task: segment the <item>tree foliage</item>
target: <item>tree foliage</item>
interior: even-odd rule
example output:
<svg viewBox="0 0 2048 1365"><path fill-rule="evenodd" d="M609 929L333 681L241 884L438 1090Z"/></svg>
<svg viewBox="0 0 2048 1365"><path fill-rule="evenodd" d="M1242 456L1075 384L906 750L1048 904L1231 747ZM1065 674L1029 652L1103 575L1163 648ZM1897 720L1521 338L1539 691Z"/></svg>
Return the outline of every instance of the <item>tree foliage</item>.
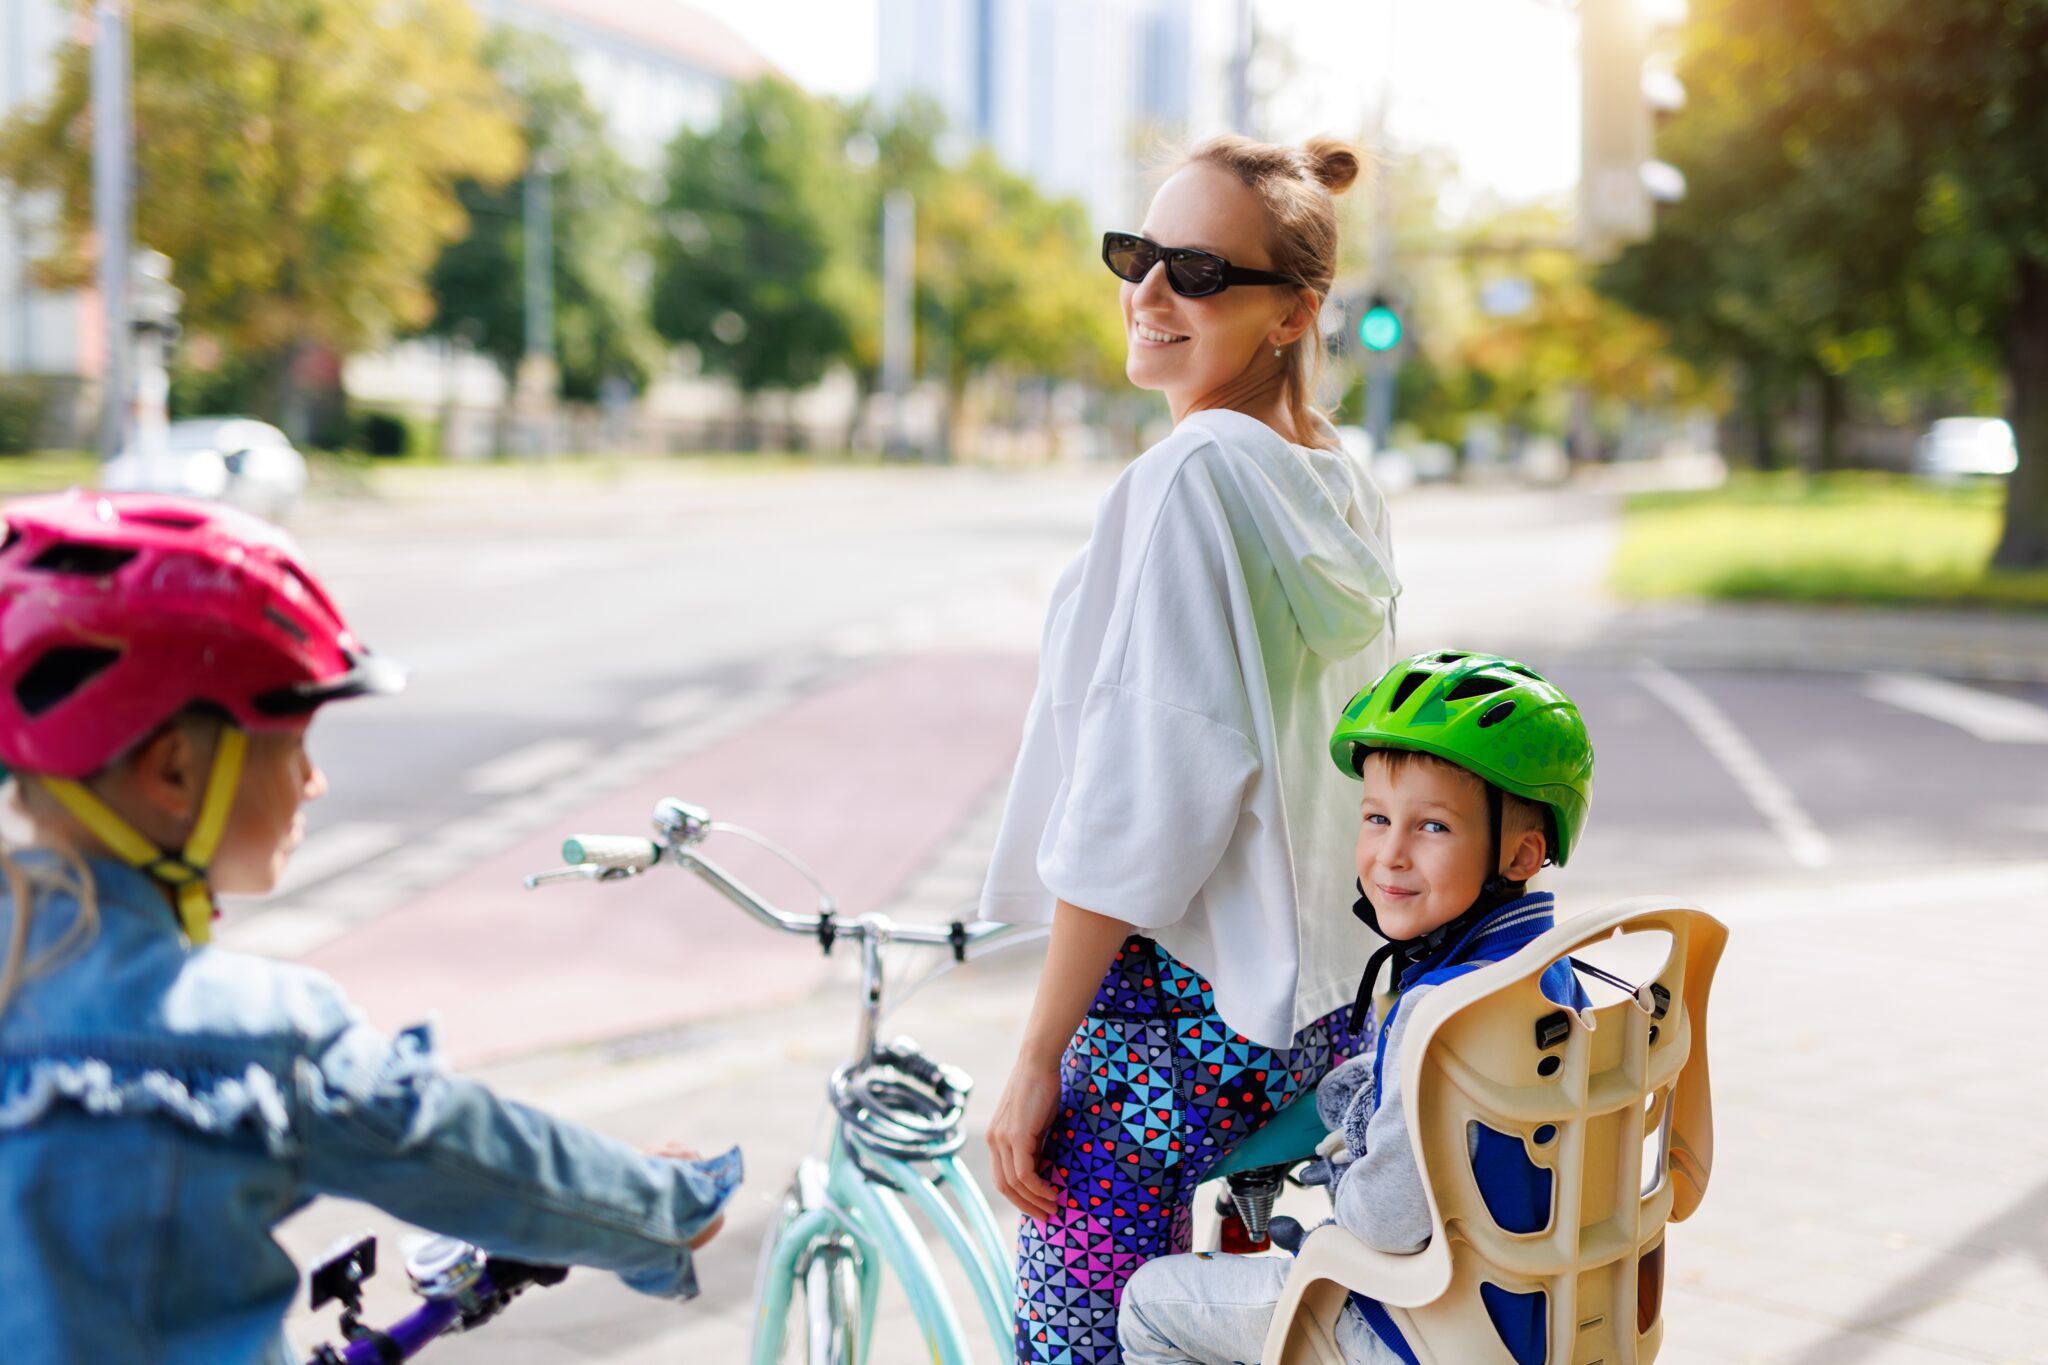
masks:
<svg viewBox="0 0 2048 1365"><path fill-rule="evenodd" d="M1662 152L1688 176L1688 197L1660 224L1657 238L1617 262L1606 283L1627 301L1666 321L1682 347L1768 377L1806 369L1835 379L1856 374L1911 375L1926 383L1993 361L2003 373L2021 452L1996 562L2011 567L2048 565L2048 80L2048 0L1695 0L1682 75L1689 106L1668 131Z"/></svg>
<svg viewBox="0 0 2048 1365"><path fill-rule="evenodd" d="M136 237L172 259L189 330L213 341L229 356L264 363L277 379L266 407L282 409L293 355L308 342L346 352L428 319L433 306L424 278L441 248L467 225L454 188L459 179L499 182L518 169L519 143L509 108L477 56L480 27L474 9L463 0L137 0L132 8L133 102L137 172ZM58 80L48 102L17 115L0 134L0 174L26 190L55 190L61 205L58 249L44 269L50 282L84 282L93 252L88 48L74 42L60 51Z"/></svg>
<svg viewBox="0 0 2048 1365"><path fill-rule="evenodd" d="M593 402L608 377L622 380L641 390L661 359L645 306L651 223L640 177L609 143L601 115L593 108L563 49L549 38L501 27L486 40L484 59L519 109L526 168L517 180L501 185L466 179L457 189L472 226L468 234L443 250L428 279L436 307L426 333L470 340L512 382L526 349L525 281L527 242L525 202L528 177L541 172L550 177L554 343L561 397Z"/></svg>
<svg viewBox="0 0 2048 1365"><path fill-rule="evenodd" d="M852 312L860 294L850 234L862 228L851 220L856 202L843 161L843 125L834 110L775 75L734 87L715 127L681 132L668 150L668 193L655 254L653 323L666 339L696 347L707 371L729 377L744 395L811 385L850 350Z"/></svg>

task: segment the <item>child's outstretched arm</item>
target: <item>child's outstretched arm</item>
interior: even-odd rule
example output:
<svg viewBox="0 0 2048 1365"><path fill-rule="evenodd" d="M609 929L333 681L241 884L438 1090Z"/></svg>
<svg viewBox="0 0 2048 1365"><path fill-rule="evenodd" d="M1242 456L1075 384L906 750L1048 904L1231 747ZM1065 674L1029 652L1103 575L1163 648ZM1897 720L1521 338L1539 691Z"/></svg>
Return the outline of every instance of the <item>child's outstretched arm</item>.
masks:
<svg viewBox="0 0 2048 1365"><path fill-rule="evenodd" d="M389 1038L357 1022L344 1029L299 1068L291 1099L302 1181L311 1191L361 1199L425 1228L476 1243L489 1251L541 1263L586 1265L614 1271L637 1291L668 1297L693 1297L697 1289L690 1246L712 1230L742 1174L738 1150L703 1161L643 1155L625 1144L497 1096L481 1084L446 1072L424 1027Z"/></svg>

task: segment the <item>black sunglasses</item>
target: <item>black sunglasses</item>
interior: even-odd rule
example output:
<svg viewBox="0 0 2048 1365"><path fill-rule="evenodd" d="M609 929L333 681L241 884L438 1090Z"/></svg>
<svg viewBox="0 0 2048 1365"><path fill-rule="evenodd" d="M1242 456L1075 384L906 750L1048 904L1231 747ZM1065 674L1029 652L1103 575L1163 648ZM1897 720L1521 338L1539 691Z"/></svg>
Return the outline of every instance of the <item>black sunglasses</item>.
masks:
<svg viewBox="0 0 2048 1365"><path fill-rule="evenodd" d="M1232 285L1286 285L1303 288L1302 282L1290 276L1231 265L1223 256L1191 248L1163 246L1139 235L1112 231L1103 235L1102 260L1119 279L1135 284L1142 283L1157 262L1165 261L1167 282L1174 292L1183 297L1195 298L1216 295Z"/></svg>

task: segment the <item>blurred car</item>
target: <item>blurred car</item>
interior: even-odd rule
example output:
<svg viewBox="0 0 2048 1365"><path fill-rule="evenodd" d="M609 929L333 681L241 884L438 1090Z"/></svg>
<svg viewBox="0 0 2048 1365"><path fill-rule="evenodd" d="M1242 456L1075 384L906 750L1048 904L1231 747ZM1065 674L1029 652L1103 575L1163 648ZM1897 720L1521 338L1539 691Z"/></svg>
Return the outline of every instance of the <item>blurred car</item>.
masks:
<svg viewBox="0 0 2048 1365"><path fill-rule="evenodd" d="M1955 417L1936 420L1917 443L1914 462L1915 473L1934 477L1995 476L2011 474L2017 466L2016 442L2010 424L1999 418Z"/></svg>
<svg viewBox="0 0 2048 1365"><path fill-rule="evenodd" d="M308 479L307 464L285 433L273 425L246 417L208 417L177 420L168 425L165 449L152 461L139 450L126 450L107 463L100 475L102 487L112 491L152 491L226 501L274 521L288 514L302 494Z"/></svg>

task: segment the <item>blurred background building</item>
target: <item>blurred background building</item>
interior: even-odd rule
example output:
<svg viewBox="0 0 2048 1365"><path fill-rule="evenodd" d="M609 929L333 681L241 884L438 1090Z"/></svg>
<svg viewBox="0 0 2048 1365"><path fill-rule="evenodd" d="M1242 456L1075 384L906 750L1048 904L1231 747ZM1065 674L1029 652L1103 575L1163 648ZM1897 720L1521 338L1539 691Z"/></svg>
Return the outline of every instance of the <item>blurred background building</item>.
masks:
<svg viewBox="0 0 2048 1365"><path fill-rule="evenodd" d="M0 374L34 374L74 381L99 371L102 346L94 313L74 294L37 289L30 273L42 230L56 210L51 196L17 194L0 179ZM0 119L18 106L35 104L47 96L57 75L50 55L72 31L72 14L57 0L0 0Z"/></svg>
<svg viewBox="0 0 2048 1365"><path fill-rule="evenodd" d="M1161 141L1183 139L1192 128L1228 127L1228 82L1238 7L1229 0L881 0L875 97L887 106L917 94L937 102L958 134L988 143L1002 160L1052 193L1080 198L1099 228L1137 222L1149 190L1145 170Z"/></svg>

